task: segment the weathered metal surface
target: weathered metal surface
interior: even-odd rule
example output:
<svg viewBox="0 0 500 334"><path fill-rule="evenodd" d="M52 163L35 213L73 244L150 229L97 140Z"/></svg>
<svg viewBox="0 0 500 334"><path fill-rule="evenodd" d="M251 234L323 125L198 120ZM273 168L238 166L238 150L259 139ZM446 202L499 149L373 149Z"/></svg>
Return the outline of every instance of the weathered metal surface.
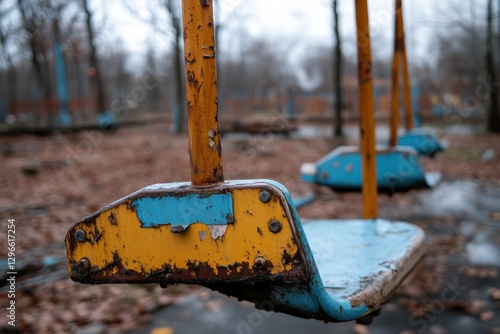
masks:
<svg viewBox="0 0 500 334"><path fill-rule="evenodd" d="M296 233L284 195L279 189L266 183L258 182L240 184L233 182L209 188L192 187L188 184L167 184L148 187L114 203L73 226L66 237L71 279L84 283L196 283L240 281L254 282L280 280L297 282L306 278L306 267ZM264 190L271 196L267 203L261 202L260 195Z"/></svg>
<svg viewBox="0 0 500 334"><path fill-rule="evenodd" d="M197 194L193 194L189 194L174 196L141 197L134 200L131 203L134 208L142 227L157 227L161 225L165 225L180 226L184 229L197 222L202 222L206 225L224 225L232 223L233 219L231 218L234 214L233 210L232 193Z"/></svg>
<svg viewBox="0 0 500 334"><path fill-rule="evenodd" d="M413 108L411 100L411 87L409 71L408 63L407 59L405 37L403 19L403 10L401 0L396 0L400 2L399 11L396 12L399 27L401 32L400 33L402 41L401 44L401 49L403 76L403 81L405 113L405 127L407 131L409 131L414 128L414 119Z"/></svg>
<svg viewBox="0 0 500 334"><path fill-rule="evenodd" d="M445 140L439 140L435 133L436 131L430 128L415 128L399 136L398 141L398 145L404 146L408 146L413 148L421 155L430 156L432 157L439 152L443 151L447 148L448 144Z"/></svg>
<svg viewBox="0 0 500 334"><path fill-rule="evenodd" d="M379 192L393 193L400 191L406 191L417 188L427 188L433 186L427 182L426 175L420 162L417 152L409 147L397 146L395 147L377 147L375 158L377 166L377 175L376 173L377 188ZM361 156L357 147L339 147L331 152L315 164L307 164L301 171L302 180L306 182L311 182L329 187L336 191L361 191L363 183L363 175L361 169Z"/></svg>
<svg viewBox="0 0 500 334"><path fill-rule="evenodd" d="M391 95L390 115L391 119L390 128L390 133L389 146L397 146L399 120L399 87L400 65L399 61L401 57L402 45L404 42L402 32L402 30L399 25L398 15L401 15L401 0L395 0L395 12L394 29L395 33L394 42L394 47L392 63Z"/></svg>
<svg viewBox="0 0 500 334"><path fill-rule="evenodd" d="M191 170L191 180L194 185L204 185L217 183L223 181L223 169L221 155L220 134L218 120L218 103L216 65L216 53L214 39L214 29L212 0L201 1L197 0L183 0L182 4L184 35L184 50L186 74L186 83L189 143Z"/></svg>
<svg viewBox="0 0 500 334"><path fill-rule="evenodd" d="M362 189L363 195L363 214L364 218L377 218L377 186L375 154L375 128L374 105L374 94L371 69L372 65L367 0L356 0L355 3L357 34L358 60L359 103L360 126L363 185Z"/></svg>
<svg viewBox="0 0 500 334"><path fill-rule="evenodd" d="M390 295L424 253L424 233L419 227L403 222L391 222L384 220L320 220L302 224L303 228L310 245L320 276L329 298L336 300L347 300L351 306L347 305L344 311L346 315L359 306L364 305L371 309L377 309Z"/></svg>
<svg viewBox="0 0 500 334"><path fill-rule="evenodd" d="M414 128L414 121L413 108L411 100L411 86L406 52L404 26L403 21L403 17L402 0L395 0L395 13L394 17L395 26L394 49L392 68L391 106L391 128L389 145L394 147L397 143L397 131L399 124L399 86L400 66L399 59L401 62L403 77L404 107L405 111L405 127L407 131L409 131Z"/></svg>

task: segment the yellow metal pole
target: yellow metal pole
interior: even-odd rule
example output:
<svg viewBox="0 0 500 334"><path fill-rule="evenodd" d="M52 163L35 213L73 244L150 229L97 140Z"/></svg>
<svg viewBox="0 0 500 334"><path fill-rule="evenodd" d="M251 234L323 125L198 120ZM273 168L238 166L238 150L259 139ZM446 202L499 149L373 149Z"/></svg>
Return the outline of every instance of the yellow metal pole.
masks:
<svg viewBox="0 0 500 334"><path fill-rule="evenodd" d="M375 135L374 96L371 69L372 65L371 60L371 51L370 42L367 0L355 0L356 8L357 41L358 51L358 70L359 92L359 111L360 123L361 147L363 178L363 216L367 219L372 219L377 217L377 197Z"/></svg>
<svg viewBox="0 0 500 334"><path fill-rule="evenodd" d="M412 105L411 100L410 83L410 79L408 66L406 53L405 40L404 28L403 21L403 11L401 3L401 0L395 0L400 2L400 9L397 13L398 17L398 25L400 26L401 42L401 53L403 70L404 90L405 117L405 127L407 131L408 131L414 128L414 123Z"/></svg>
<svg viewBox="0 0 500 334"><path fill-rule="evenodd" d="M390 128L390 137L389 144L392 148L397 145L397 133L399 125L399 75L399 61L401 54L402 31L400 28L398 16L401 14L401 0L395 0L395 12L394 21L395 25L394 34L394 47L392 65L391 99L390 114L391 119Z"/></svg>
<svg viewBox="0 0 500 334"><path fill-rule="evenodd" d="M191 180L193 185L202 186L223 182L223 171L218 121L218 102L213 13L213 0L182 0L182 6L184 33L184 48L186 75L186 82L188 121L189 147L191 167Z"/></svg>

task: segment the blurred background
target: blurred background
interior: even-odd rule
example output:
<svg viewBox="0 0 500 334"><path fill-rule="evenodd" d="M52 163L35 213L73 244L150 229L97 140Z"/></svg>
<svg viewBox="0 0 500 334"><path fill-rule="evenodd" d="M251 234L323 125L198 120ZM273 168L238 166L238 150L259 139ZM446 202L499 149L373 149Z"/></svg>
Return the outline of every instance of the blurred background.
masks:
<svg viewBox="0 0 500 334"><path fill-rule="evenodd" d="M500 75L500 3L489 0L403 1L407 54L411 79L411 98L417 126L433 127L440 138L446 138L451 146L434 158L421 158L425 170L441 172L443 179L435 188L379 197L380 217L411 222L426 230L427 254L370 326L353 323L329 324L254 310L252 306L191 285L167 287L134 285L87 286L72 282L68 277L64 237L70 225L104 206L145 186L157 183L189 180L181 0L122 1L114 0L0 0L0 196L0 309L5 310L9 302L7 234L8 219L16 219L16 327L8 325L2 310L1 333L197 333L274 333L282 330L292 333L500 333L500 296L498 272L500 268ZM296 198L316 192L317 201L298 210L302 218L358 218L362 215L361 194L336 192L301 182L300 164L316 161L338 146L359 144L359 130L356 29L353 0L273 1L214 0L220 119L225 179L271 178L284 184ZM386 143L389 138L391 67L394 38L394 1L369 0L377 143ZM451 286L456 289L452 299L441 297Z"/></svg>

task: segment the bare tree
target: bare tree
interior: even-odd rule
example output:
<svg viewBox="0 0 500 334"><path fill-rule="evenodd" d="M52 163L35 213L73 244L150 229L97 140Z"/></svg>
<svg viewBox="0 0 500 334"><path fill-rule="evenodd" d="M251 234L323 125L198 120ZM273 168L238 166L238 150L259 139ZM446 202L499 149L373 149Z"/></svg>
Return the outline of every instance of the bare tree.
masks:
<svg viewBox="0 0 500 334"><path fill-rule="evenodd" d="M85 17L85 22L87 33L88 42L89 48L89 61L91 77L93 86L95 87L98 112L100 114L104 114L106 109L105 102L105 94L101 71L100 70L97 49L95 41L95 29L93 23L93 11L90 9L88 0L81 0L81 4L84 11Z"/></svg>
<svg viewBox="0 0 500 334"><path fill-rule="evenodd" d="M175 121L174 130L175 133L180 133L185 131L186 108L183 78L183 50L181 49L182 31L182 26L180 10L175 4L173 0L164 0L164 5L168 13L169 13L171 25L174 32L174 39L173 43L174 53L174 70L175 86L174 84L175 92L175 100L174 109L176 117Z"/></svg>
<svg viewBox="0 0 500 334"><path fill-rule="evenodd" d="M488 0L487 7L487 23L486 46L486 63L488 88L490 91L490 98L488 108L487 131L495 133L500 133L499 93L497 87L493 87L498 83L494 59L493 50L494 41L493 36L493 11L492 0Z"/></svg>
<svg viewBox="0 0 500 334"><path fill-rule="evenodd" d="M342 71L342 58L341 41L339 29L339 18L338 11L337 0L333 0L332 6L333 10L333 29L335 37L335 42L333 72L333 82L335 102L334 115L335 120L334 133L334 137L343 137L342 102L342 89L341 85Z"/></svg>
<svg viewBox="0 0 500 334"><path fill-rule="evenodd" d="M6 64L7 69L8 89L8 96L7 113L9 112L9 108L12 103L16 100L16 74L14 65L11 54L8 50L8 46L11 33L8 28L4 27L3 23L8 15L10 15L12 8L6 8L2 7L0 11L0 45L2 49L2 55ZM0 1L1 6L5 1Z"/></svg>
<svg viewBox="0 0 500 334"><path fill-rule="evenodd" d="M186 109L187 105L185 94L184 81L184 65L182 45L182 26L180 0L157 0L147 2L146 6L149 8L149 15L141 15L141 12L129 2L125 1L122 2L127 9L141 20L151 25L156 30L167 36L173 35L171 40L172 44L172 68L174 80L173 91L174 98L173 109L174 123L173 132L180 133L185 131L186 127L185 123L187 111ZM168 26L163 23L169 21Z"/></svg>
<svg viewBox="0 0 500 334"><path fill-rule="evenodd" d="M46 27L47 21L45 16L38 3L31 1L21 0L17 0L18 9L21 15L21 20L22 26L25 32L30 51L30 57L36 80L39 87L43 90L44 104L44 108L48 113L48 125L50 129L53 125L53 113L48 104L49 99L52 97L52 88L50 80L50 74L47 67L48 60L45 54L46 50L46 47L43 42L44 38L42 37L47 31Z"/></svg>

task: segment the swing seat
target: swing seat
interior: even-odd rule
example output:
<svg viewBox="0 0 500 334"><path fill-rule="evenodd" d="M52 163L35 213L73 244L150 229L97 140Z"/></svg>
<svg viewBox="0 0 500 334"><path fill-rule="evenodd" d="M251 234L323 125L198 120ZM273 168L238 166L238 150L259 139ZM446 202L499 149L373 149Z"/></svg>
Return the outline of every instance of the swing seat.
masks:
<svg viewBox="0 0 500 334"><path fill-rule="evenodd" d="M415 149L419 155L434 157L437 153L445 150L448 148L448 144L447 140L443 139L439 139L436 135L436 130L431 128L415 128L402 134L398 138L398 145L403 146L411 147Z"/></svg>
<svg viewBox="0 0 500 334"><path fill-rule="evenodd" d="M237 298L255 303L258 308L331 322L354 320L379 309L424 253L424 235L421 229L408 223L380 220L322 220L301 222L288 191L281 184L268 180L249 180L245 181L231 181L207 187L194 187L189 183L157 184L140 190L105 207L72 226L66 235L66 244L70 276L74 281L91 284L120 283L159 283L163 286L180 283L201 285Z"/></svg>
<svg viewBox="0 0 500 334"><path fill-rule="evenodd" d="M421 164L417 153L413 148L400 146L394 147L387 147L377 146L376 150L377 182L378 191L388 193L403 192L411 189L424 188L432 188L440 179L440 173L425 173ZM343 146L337 148L321 159L316 163L306 163L301 166L301 177L302 181L313 183L330 187L335 191L361 191L363 183L361 165L362 167L361 154L358 147L354 146Z"/></svg>

